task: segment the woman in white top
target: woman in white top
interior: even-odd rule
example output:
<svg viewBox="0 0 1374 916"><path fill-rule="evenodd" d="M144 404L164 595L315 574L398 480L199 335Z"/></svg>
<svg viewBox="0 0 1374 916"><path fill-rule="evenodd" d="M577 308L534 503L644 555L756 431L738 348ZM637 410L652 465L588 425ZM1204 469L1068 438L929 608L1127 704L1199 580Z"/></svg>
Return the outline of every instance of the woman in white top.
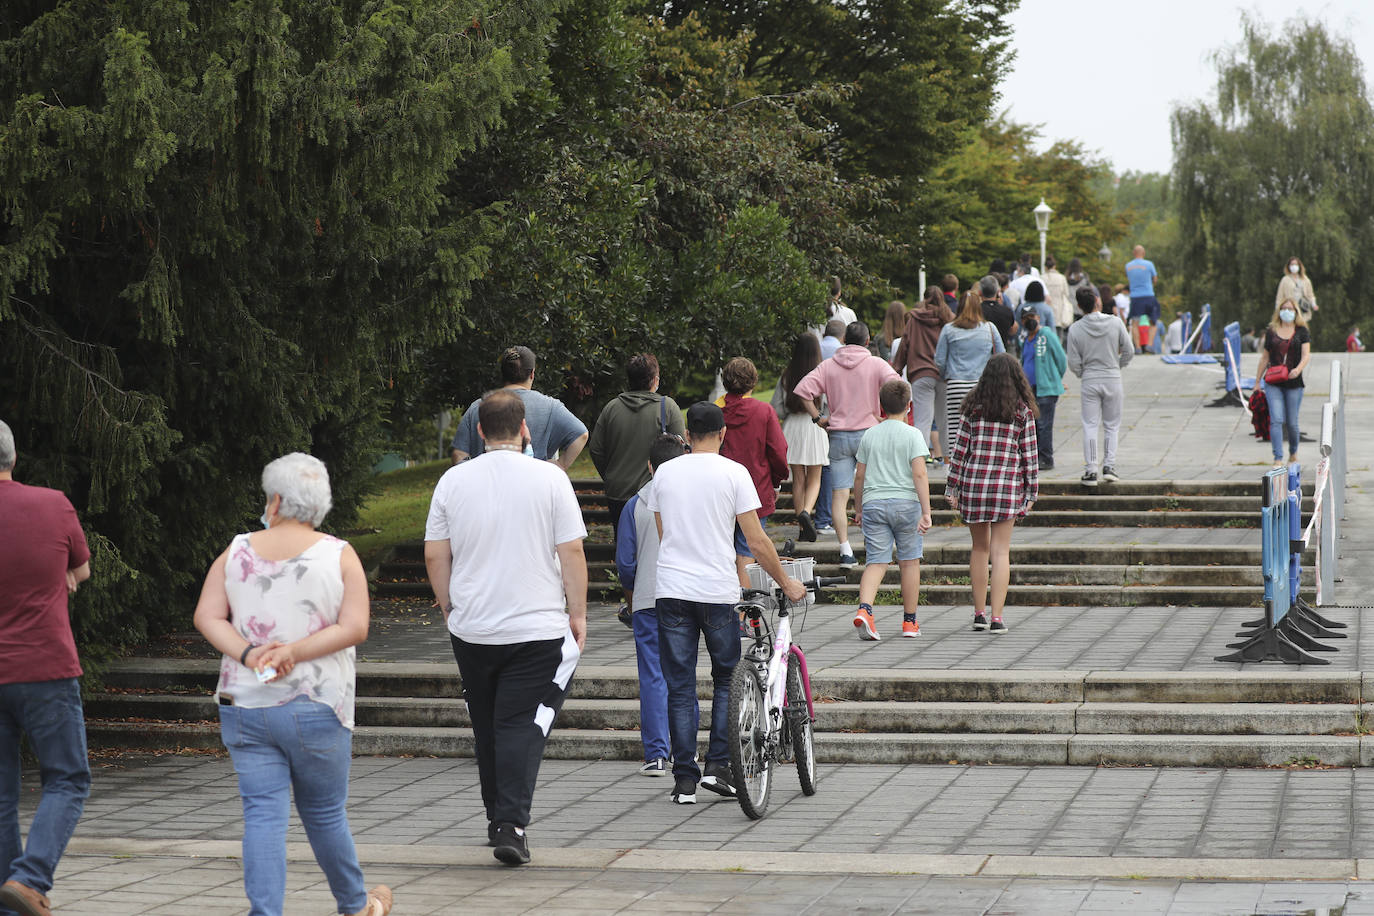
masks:
<svg viewBox="0 0 1374 916"><path fill-rule="evenodd" d="M1312 284L1306 273L1304 265L1300 258L1291 257L1286 264L1284 273L1279 282L1276 293L1275 308L1279 308L1284 302L1290 300L1296 304L1303 318L1310 321L1314 311L1318 310Z"/></svg>
<svg viewBox="0 0 1374 916"><path fill-rule="evenodd" d="M355 689L355 646L367 638L370 614L368 588L360 559L348 543L315 530L332 506L325 464L304 453L291 453L268 464L261 475L267 502L262 521L267 530L237 535L209 569L193 619L197 628L224 656L216 695L224 742L234 762L244 809L243 868L251 916L280 916L286 886L286 833L293 789L300 818L341 913L362 916L386 916L392 905L392 893L385 885L366 890L346 815Z"/></svg>
<svg viewBox="0 0 1374 916"><path fill-rule="evenodd" d="M831 289L830 297L827 307L827 321L831 319L839 319L845 322L846 327L858 320L855 312L842 301L842 285L839 277L833 275L830 279Z"/></svg>

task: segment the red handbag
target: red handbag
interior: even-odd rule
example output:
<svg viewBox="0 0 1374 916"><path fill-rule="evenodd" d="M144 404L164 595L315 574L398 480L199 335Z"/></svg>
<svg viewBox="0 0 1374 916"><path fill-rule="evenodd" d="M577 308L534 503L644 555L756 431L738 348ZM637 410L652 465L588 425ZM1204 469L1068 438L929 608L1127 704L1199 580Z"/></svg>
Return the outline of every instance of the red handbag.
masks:
<svg viewBox="0 0 1374 916"><path fill-rule="evenodd" d="M1266 383L1279 383L1289 380L1289 368L1285 365L1271 365L1266 371L1263 378Z"/></svg>

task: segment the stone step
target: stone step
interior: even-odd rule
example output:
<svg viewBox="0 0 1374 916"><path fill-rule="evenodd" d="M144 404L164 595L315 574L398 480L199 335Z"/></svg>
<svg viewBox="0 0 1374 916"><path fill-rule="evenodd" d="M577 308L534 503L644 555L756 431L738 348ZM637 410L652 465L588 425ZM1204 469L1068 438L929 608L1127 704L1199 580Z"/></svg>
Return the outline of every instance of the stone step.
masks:
<svg viewBox="0 0 1374 916"><path fill-rule="evenodd" d="M1260 514L1257 503L1247 509L1231 511L1188 511L1165 509L1157 511L1129 511L1099 510L1091 507L1068 510L1042 508L1037 502L1037 507L1017 523L1018 527L1048 528L1119 527L1142 528L1212 528L1235 527L1259 528ZM582 514L588 528L604 527L609 533L610 525L609 511L586 508ZM936 502L932 517L933 524L938 527L957 525L957 514ZM791 513L777 512L769 518L770 525L792 524Z"/></svg>
<svg viewBox="0 0 1374 916"><path fill-rule="evenodd" d="M1075 606L1150 607L1259 607L1263 598L1262 585L1217 586L1190 584L1168 585L1075 585L1043 584L1011 584L1005 602L1010 607ZM971 604L969 585L938 584L922 584L919 603L926 606ZM432 593L426 582L379 582L373 590L377 597L428 597ZM608 576L605 580L589 580L588 597L592 602L615 602L623 599L621 587ZM858 584L827 586L825 600L835 603L857 603Z"/></svg>
<svg viewBox="0 0 1374 916"><path fill-rule="evenodd" d="M1349 704L1113 703L939 702L839 701L816 704L816 731L824 733L926 733L1206 735L1322 735L1355 734L1374 707ZM464 701L454 698L358 697L355 710L357 725L399 728L466 728L472 725ZM216 714L212 696L136 695L109 694L88 700L85 713L93 719L188 722L215 720ZM572 699L567 701L556 725L561 730L639 730L640 724L638 699ZM710 701L702 701L702 720L709 721Z"/></svg>
<svg viewBox="0 0 1374 916"><path fill-rule="evenodd" d="M1262 735L1197 735L951 734L947 733L867 734L818 733L815 754L819 764L976 763L1026 765L1268 767L1290 765L1367 766L1374 762L1374 743L1358 736ZM86 727L90 747L145 751L175 749L217 749L223 746L216 723L132 723L91 720ZM472 757L473 741L470 728L404 728L361 726L354 730L353 751L356 755ZM548 759L623 760L630 763L642 759L642 746L637 731L578 731L554 727L544 753ZM778 776L788 778L790 765L782 765Z"/></svg>
<svg viewBox="0 0 1374 916"><path fill-rule="evenodd" d="M823 668L812 673L814 695L827 701L1073 704L1096 703L1357 704L1374 699L1374 672L1367 689L1361 671L1301 670L1273 667L1254 671L1095 671L1091 670ZM210 659L127 658L111 662L103 674L106 685L119 690L212 692L218 680L219 661ZM361 662L357 666L358 697L457 698L462 691L454 663L393 663ZM639 695L636 667L580 665L572 682L571 699L631 699ZM712 688L708 669L698 669L698 695L709 700Z"/></svg>
<svg viewBox="0 0 1374 916"><path fill-rule="evenodd" d="M1258 564L1239 566L1038 564L1014 563L1010 572L1012 584L1021 585L1111 585L1259 587L1263 585L1263 574ZM921 568L922 587L968 580L969 570L967 563L923 562ZM424 582L426 573L422 563L389 563L382 566L382 579L392 584L400 582ZM816 574L825 577L846 576L852 584L857 584L862 573L861 565L847 570L834 563L817 563ZM616 579L614 565L604 560L588 562L590 582L598 584ZM882 579L885 584L896 585L901 578L897 565L891 564ZM1315 570L1306 566L1302 571L1303 584L1309 586L1315 584Z"/></svg>
<svg viewBox="0 0 1374 916"><path fill-rule="evenodd" d="M1083 487L1077 480L1041 480L1040 488L1042 495L1079 495L1087 491L1104 495L1180 497L1208 496L1260 498L1262 470L1256 469L1253 479L1219 481L1150 479L1102 481L1095 490ZM572 483L579 496L604 495L602 482L595 478L576 478ZM931 494L943 493L944 481L943 472L933 471L930 481ZM1314 494L1314 482L1306 481L1303 485L1303 494L1309 498ZM783 484L782 497L790 498L790 484Z"/></svg>
<svg viewBox="0 0 1374 916"><path fill-rule="evenodd" d="M1193 496L1094 494L1086 488L1081 493L1041 494L1036 503L1036 511L1082 511L1089 512L1108 511L1151 512L1167 510L1221 512L1241 514L1258 511L1260 505L1258 496ZM609 523L609 514L604 496L594 494L583 494L579 498L585 520ZM772 520L790 522L795 516L790 496L779 495ZM935 509L945 508L942 487L938 492L932 489L932 502ZM1314 503L1309 496L1303 500L1302 510L1305 516L1311 512Z"/></svg>

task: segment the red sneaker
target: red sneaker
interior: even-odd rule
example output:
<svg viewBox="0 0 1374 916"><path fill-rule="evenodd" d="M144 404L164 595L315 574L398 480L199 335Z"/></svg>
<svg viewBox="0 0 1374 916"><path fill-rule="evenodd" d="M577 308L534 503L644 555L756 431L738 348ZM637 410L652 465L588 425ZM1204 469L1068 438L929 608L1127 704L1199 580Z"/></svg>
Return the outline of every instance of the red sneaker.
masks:
<svg viewBox="0 0 1374 916"><path fill-rule="evenodd" d="M920 628L918 622L910 622L904 620L902 624L902 637L907 638L914 638L920 636Z"/></svg>

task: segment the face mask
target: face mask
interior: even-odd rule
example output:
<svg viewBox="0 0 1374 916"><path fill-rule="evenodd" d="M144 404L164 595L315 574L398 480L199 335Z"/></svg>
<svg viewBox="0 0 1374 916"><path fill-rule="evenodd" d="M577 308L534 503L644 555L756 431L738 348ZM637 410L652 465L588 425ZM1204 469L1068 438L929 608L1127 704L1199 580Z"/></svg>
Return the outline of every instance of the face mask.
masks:
<svg viewBox="0 0 1374 916"><path fill-rule="evenodd" d="M1290 309L1280 309L1279 314L1280 320L1284 322L1293 322L1295 318L1295 312Z"/></svg>
<svg viewBox="0 0 1374 916"><path fill-rule="evenodd" d="M1290 264L1289 269L1291 274L1298 274L1300 270L1299 265L1294 264Z"/></svg>
<svg viewBox="0 0 1374 916"><path fill-rule="evenodd" d="M265 511L260 517L260 521L264 529L270 528L269 522Z"/></svg>

